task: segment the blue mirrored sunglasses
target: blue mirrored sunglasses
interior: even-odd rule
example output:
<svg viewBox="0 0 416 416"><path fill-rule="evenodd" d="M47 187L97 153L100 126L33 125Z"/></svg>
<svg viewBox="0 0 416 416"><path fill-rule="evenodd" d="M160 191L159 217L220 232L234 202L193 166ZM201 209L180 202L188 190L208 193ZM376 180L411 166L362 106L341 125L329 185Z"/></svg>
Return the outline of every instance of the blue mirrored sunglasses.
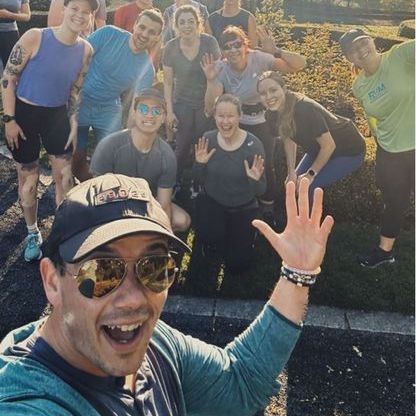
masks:
<svg viewBox="0 0 416 416"><path fill-rule="evenodd" d="M143 115L148 115L150 110L151 115L155 117L158 116L160 116L163 112L163 108L157 106L151 107L148 105L143 103L139 103L136 108L136 110L140 112Z"/></svg>

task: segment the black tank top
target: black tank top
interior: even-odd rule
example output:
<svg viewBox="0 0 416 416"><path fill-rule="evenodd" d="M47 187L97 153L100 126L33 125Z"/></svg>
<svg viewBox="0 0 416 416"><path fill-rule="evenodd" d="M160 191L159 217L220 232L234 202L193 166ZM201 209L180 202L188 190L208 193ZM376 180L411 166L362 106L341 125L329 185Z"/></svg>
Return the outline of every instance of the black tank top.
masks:
<svg viewBox="0 0 416 416"><path fill-rule="evenodd" d="M239 27L248 35L248 25L250 14L247 10L241 9L237 15L230 17L226 17L222 15L223 11L224 10L220 9L212 13L209 17L209 22L213 35L218 41L223 31L226 27L231 25Z"/></svg>

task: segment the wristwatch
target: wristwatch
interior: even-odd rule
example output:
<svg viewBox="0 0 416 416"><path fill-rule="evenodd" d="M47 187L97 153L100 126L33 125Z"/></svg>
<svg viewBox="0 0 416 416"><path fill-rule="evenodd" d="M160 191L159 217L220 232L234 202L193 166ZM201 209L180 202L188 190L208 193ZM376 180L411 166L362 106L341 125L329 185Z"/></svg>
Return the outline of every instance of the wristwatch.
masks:
<svg viewBox="0 0 416 416"><path fill-rule="evenodd" d="M7 115L9 114L4 114L2 117L2 121L5 123L7 123L11 121L15 120L15 116Z"/></svg>
<svg viewBox="0 0 416 416"><path fill-rule="evenodd" d="M281 58L282 56L282 49L277 47L276 46L275 52L273 54L274 57L277 58Z"/></svg>
<svg viewBox="0 0 416 416"><path fill-rule="evenodd" d="M315 176L316 176L317 173L312 169L309 169L307 173L307 174L313 178Z"/></svg>

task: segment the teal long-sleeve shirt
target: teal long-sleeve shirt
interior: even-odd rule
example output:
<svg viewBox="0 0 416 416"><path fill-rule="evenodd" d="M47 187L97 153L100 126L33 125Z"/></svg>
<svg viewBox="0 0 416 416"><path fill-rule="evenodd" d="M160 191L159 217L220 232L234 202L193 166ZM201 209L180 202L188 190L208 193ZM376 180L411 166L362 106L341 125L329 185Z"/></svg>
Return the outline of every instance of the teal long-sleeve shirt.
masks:
<svg viewBox="0 0 416 416"><path fill-rule="evenodd" d="M255 321L238 337L223 349L206 343L186 335L170 327L162 321L158 322L151 340L171 368L180 403L178 403L180 414L197 416L210 415L244 416L251 415L268 403L269 398L277 393L280 384L275 380L286 364L296 343L300 333L300 327L292 323L281 315L270 305L266 305ZM97 412L85 398L42 364L32 359L4 354L10 346L26 339L38 328L40 321L27 325L9 334L0 345L0 412L2 416L38 415L59 416L72 415L87 416L98 416Z"/></svg>

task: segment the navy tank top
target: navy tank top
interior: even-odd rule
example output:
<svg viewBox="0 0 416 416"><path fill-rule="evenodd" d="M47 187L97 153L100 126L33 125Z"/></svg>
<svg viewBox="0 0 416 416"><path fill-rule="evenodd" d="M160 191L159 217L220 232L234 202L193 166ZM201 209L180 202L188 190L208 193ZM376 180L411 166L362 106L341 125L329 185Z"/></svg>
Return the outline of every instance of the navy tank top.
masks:
<svg viewBox="0 0 416 416"><path fill-rule="evenodd" d="M37 53L33 58L28 61L26 66L23 71L17 85L17 96L37 105L47 107L57 107L66 105L69 99L71 88L82 68L85 44L81 39L72 45L65 45L56 38L52 28L42 29L41 43Z"/></svg>
<svg viewBox="0 0 416 416"><path fill-rule="evenodd" d="M239 27L248 35L248 25L250 14L247 10L243 9L236 15L231 17L227 17L222 15L222 8L212 13L209 17L209 23L214 37L219 41L221 35L224 30L227 26L231 25Z"/></svg>

